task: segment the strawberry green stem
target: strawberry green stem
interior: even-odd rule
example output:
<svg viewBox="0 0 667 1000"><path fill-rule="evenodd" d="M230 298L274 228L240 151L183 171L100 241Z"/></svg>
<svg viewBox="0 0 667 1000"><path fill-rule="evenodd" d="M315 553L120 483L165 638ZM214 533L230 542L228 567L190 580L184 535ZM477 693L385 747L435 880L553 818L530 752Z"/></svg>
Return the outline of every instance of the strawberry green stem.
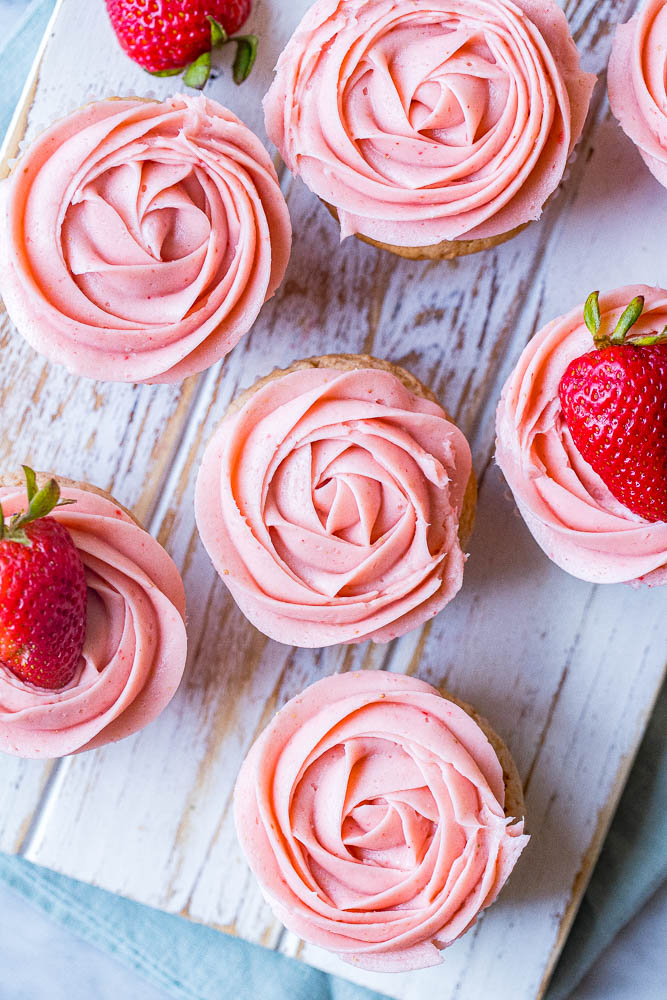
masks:
<svg viewBox="0 0 667 1000"><path fill-rule="evenodd" d="M183 79L186 85L195 89L203 89L209 78L211 69L211 53L214 48L224 46L232 42L236 44L236 53L233 65L233 79L237 85L243 83L249 75L256 61L258 46L258 38L255 34L240 36L229 36L222 25L212 15L206 15L211 27L210 36L210 50L203 53L192 63L188 66L184 74Z"/></svg>
<svg viewBox="0 0 667 1000"><path fill-rule="evenodd" d="M635 346L650 346L667 342L667 324L661 333L653 332L636 336L627 337L630 330L641 316L644 308L645 301L643 296L636 296L629 304L620 317L612 334L609 336L600 332L602 321L599 303L599 291L594 291L588 296L584 308L584 318L586 326L592 335L596 349L601 350L612 346L621 346L627 344Z"/></svg>
<svg viewBox="0 0 667 1000"><path fill-rule="evenodd" d="M57 507L67 505L76 501L61 498L59 485L55 479L50 479L42 488L38 490L36 475L30 467L23 466L26 483L26 489L28 500L28 511L16 513L7 524L0 504L0 541L10 541L30 547L32 543L24 530L27 525L46 516Z"/></svg>

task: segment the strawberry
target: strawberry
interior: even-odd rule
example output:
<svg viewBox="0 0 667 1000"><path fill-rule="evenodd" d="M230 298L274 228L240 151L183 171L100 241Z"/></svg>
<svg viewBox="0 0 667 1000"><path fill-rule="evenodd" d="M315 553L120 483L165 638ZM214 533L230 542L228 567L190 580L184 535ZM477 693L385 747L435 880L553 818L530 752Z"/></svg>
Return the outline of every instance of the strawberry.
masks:
<svg viewBox="0 0 667 1000"><path fill-rule="evenodd" d="M638 295L625 309L614 331L609 336L599 333L602 324L597 291L588 297L584 311L586 324L594 339L595 349L575 359L566 369L559 386L559 396L564 417L578 451L604 482L614 497L630 511L651 522L667 521L667 330L636 336L627 336L643 311L644 299Z"/></svg>
<svg viewBox="0 0 667 1000"><path fill-rule="evenodd" d="M237 49L233 72L235 82L240 84L247 78L255 61L257 49L257 37L253 35L231 37L240 29L250 15L252 0L106 0L107 9L112 25L122 47L131 58L151 74L162 76L174 75L185 70L184 81L187 85L199 89L203 88L210 74L212 49L232 41L236 43Z"/></svg>
<svg viewBox="0 0 667 1000"><path fill-rule="evenodd" d="M81 656L86 630L87 590L84 566L67 529L55 519L47 516L56 507L74 502L60 499L58 483L52 479L38 490L34 471L24 466L29 506L26 512L14 515L7 525L0 505L0 664L22 681L49 690L61 689L72 680Z"/></svg>

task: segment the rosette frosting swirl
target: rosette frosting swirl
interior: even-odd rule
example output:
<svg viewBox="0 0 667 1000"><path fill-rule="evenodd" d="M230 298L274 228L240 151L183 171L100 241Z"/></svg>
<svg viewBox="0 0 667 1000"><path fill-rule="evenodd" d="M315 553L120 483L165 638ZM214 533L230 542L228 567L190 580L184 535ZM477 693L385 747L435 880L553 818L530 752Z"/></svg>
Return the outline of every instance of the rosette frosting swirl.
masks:
<svg viewBox="0 0 667 1000"><path fill-rule="evenodd" d="M529 342L503 391L497 414L497 461L508 482L527 526L548 556L562 568L577 577L595 583L644 582L650 585L667 584L667 522L649 522L631 512L615 499L602 480L578 452L564 418L558 394L559 383L570 362L593 349L592 338L584 323L583 305L550 323ZM633 332L661 331L667 323L667 290L645 286L628 286L600 297L603 329L612 330L628 302L636 295L645 296L645 308Z"/></svg>
<svg viewBox="0 0 667 1000"><path fill-rule="evenodd" d="M344 371L323 367L301 367L268 379L248 396L243 406L224 420L206 450L198 478L195 504L199 532L215 566L243 612L262 632L284 643L310 647L365 640L388 641L434 616L460 590L465 559L458 536L460 517L472 469L469 444L438 405L409 391L391 371L366 368Z"/></svg>
<svg viewBox="0 0 667 1000"><path fill-rule="evenodd" d="M442 241L499 236L538 217L547 198L560 183L568 157L581 133L595 77L582 73L564 13L551 0L320 0L306 15L278 62L276 78L265 100L267 130L289 166L321 198L337 208L343 236L357 233L385 243L408 247L431 246Z"/></svg>
<svg viewBox="0 0 667 1000"><path fill-rule="evenodd" d="M0 231L3 245L0 269L0 288L11 317L32 347L78 374L111 381L174 382L208 367L228 353L254 322L263 304L283 280L292 241L289 215L270 157L255 135L227 109L203 97L176 96L164 102L110 99L86 106L51 127L32 144L4 185L5 206Z"/></svg>
<svg viewBox="0 0 667 1000"><path fill-rule="evenodd" d="M23 757L52 758L94 748L127 737L152 721L166 706L179 686L186 660L185 597L180 574L162 546L109 498L78 487L62 486L62 495L77 502L50 514L68 528L84 565L88 587L88 617L86 638L80 664L70 684L59 690L44 690L18 680L11 672L0 666L0 751ZM25 488L0 487L0 501L6 517L25 507Z"/></svg>
<svg viewBox="0 0 667 1000"><path fill-rule="evenodd" d="M404 971L440 963L440 949L452 943L497 896L527 842L521 816L515 822L506 817L503 768L487 737L472 717L421 680L376 670L333 675L312 685L282 709L253 746L241 770L235 790L235 815L238 835L248 861L274 911L289 929L308 941L331 950L355 965L380 971Z"/></svg>
<svg viewBox="0 0 667 1000"><path fill-rule="evenodd" d="M658 181L667 187L667 0L646 0L642 9L626 24L617 26L608 68L608 92L612 110L624 130L637 146L642 157Z"/></svg>

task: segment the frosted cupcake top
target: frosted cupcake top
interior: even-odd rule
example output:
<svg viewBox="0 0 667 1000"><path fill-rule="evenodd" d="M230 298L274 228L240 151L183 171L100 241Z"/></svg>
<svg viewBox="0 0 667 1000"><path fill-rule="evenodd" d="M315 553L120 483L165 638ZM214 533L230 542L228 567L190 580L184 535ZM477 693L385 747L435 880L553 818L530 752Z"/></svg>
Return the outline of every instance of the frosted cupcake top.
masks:
<svg viewBox="0 0 667 1000"><path fill-rule="evenodd" d="M388 244L409 247L434 245L444 240L485 238L503 234L538 217L547 198L560 183L568 157L581 132L596 77L582 73L565 16L552 0L318 0L306 15L279 60L276 78L265 100L267 130L289 166L319 197L337 208L343 236L357 233Z"/></svg>
<svg viewBox="0 0 667 1000"><path fill-rule="evenodd" d="M465 559L458 536L459 520L471 471L470 449L464 437L438 405L413 394L390 371L306 367L265 380L237 411L227 416L207 447L198 477L195 505L198 528L213 563L243 612L262 632L284 643L311 647L373 639L385 642L410 630L436 614L460 590Z"/></svg>
<svg viewBox="0 0 667 1000"><path fill-rule="evenodd" d="M264 301L273 294L284 276L292 241L289 215L270 157L255 135L229 111L205 97L176 96L165 101L108 100L88 105L55 124L31 145L2 188L4 205L0 209L0 288L12 320L35 349L80 375L111 381L173 382L204 369L223 357L252 325Z"/></svg>
<svg viewBox="0 0 667 1000"><path fill-rule="evenodd" d="M600 478L578 452L564 418L558 394L559 383L570 362L593 348L583 315L583 305L551 322L529 342L503 391L497 414L497 460L510 486L520 510L533 535L549 557L574 576L596 583L639 582L655 585L667 583L667 522L649 522L634 514L617 501ZM637 295L645 296L645 308L636 326L636 333L662 330L667 323L667 290L643 286L627 286L599 298L603 323L612 329L628 302Z"/></svg>
<svg viewBox="0 0 667 1000"><path fill-rule="evenodd" d="M179 686L186 660L185 597L180 574L163 547L110 499L77 487L61 486L62 497L77 501L50 514L67 527L84 565L88 589L88 613L86 637L80 664L70 684L59 690L45 690L23 682L0 665L0 751L27 758L51 758L97 747L133 734L153 720L165 708ZM25 488L4 487L0 489L0 500L6 517L25 507Z"/></svg>
<svg viewBox="0 0 667 1000"><path fill-rule="evenodd" d="M316 683L285 705L253 746L241 770L235 790L235 816L238 835L248 861L270 905L289 929L307 941L336 952L353 965L378 971L406 971L440 963L440 949L452 943L497 896L527 842L522 818L506 819L503 769L496 753L476 721L426 683L414 678L376 670L333 675Z"/></svg>
<svg viewBox="0 0 667 1000"><path fill-rule="evenodd" d="M610 103L614 114L629 137L634 141L647 165L658 181L667 187L667 0L646 0L641 10L626 24L617 26L608 69L608 86Z"/></svg>

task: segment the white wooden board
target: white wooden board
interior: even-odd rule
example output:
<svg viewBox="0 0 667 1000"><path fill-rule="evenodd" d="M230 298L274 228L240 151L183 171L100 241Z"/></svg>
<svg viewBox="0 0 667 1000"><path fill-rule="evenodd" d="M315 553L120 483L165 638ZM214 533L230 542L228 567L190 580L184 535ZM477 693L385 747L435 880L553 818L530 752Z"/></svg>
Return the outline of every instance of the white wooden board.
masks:
<svg viewBox="0 0 667 1000"><path fill-rule="evenodd" d="M573 580L549 563L529 536L493 463L493 417L500 388L527 339L540 325L583 299L590 290L638 281L666 284L667 193L652 178L610 116L602 82L598 84L583 142L563 188L538 223L499 249L446 265L401 261L351 239L339 246L336 226L303 185L282 174L297 238L285 285L226 363L177 387L119 386L77 380L35 355L3 316L0 333L3 362L0 390L3 424L14 432L0 437L0 470L25 462L102 485L134 509L171 552L184 573L189 607L190 656L184 684L164 716L139 735L118 745L56 763L24 762L0 755L0 848L112 891L242 936L405 1000L429 995L446 1000L532 1000L540 996L574 916L664 674L667 639L664 592L596 587ZM527 786L528 826L534 838L500 900L434 970L398 976L365 974L285 934L264 904L236 843L229 803L237 771L249 744L277 708L308 683L335 670L379 668L416 673L475 704L509 742ZM297 651L268 641L245 622L213 571L195 533L192 487L203 447L234 394L273 367L310 354L364 350L404 364L438 393L471 440L481 487L477 523L462 595L428 626L390 645ZM11 158L19 141L91 97L150 93L166 96L176 83L148 77L122 56L100 2L60 0L38 63L4 150ZM256 0L251 26L261 35L260 62L250 82L236 89L226 64L208 90L264 136L260 102L277 56L307 5L307 0ZM565 6L587 69L600 72L606 65L613 23L630 15L634 2L571 0Z"/></svg>

